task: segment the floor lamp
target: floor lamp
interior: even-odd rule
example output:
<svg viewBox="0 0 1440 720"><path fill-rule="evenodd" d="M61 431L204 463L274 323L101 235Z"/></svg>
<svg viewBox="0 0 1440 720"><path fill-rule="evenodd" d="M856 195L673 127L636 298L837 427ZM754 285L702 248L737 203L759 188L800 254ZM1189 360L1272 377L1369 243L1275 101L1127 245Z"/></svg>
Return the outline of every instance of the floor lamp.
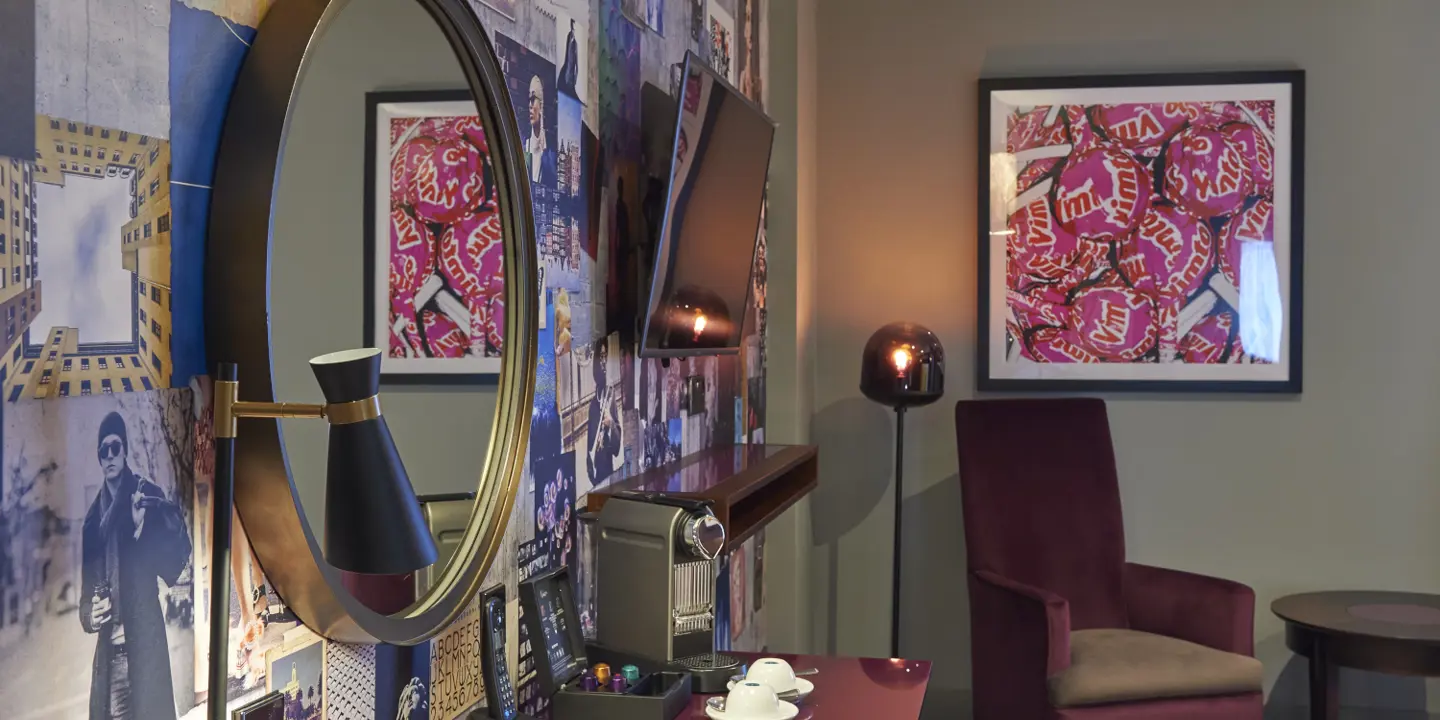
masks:
<svg viewBox="0 0 1440 720"><path fill-rule="evenodd" d="M862 359L860 390L871 400L894 408L896 415L894 519L892 590L891 658L900 658L900 603L901 597L903 465L904 418L907 409L933 403L943 395L944 355L942 346L937 336L925 327L912 323L899 322L887 325L875 332L866 344Z"/></svg>
<svg viewBox="0 0 1440 720"><path fill-rule="evenodd" d="M324 552L326 561L340 570L369 574L406 574L435 563L437 551L379 405L380 354L378 348L331 353L309 361L327 404L254 402L240 401L237 365L221 362L216 377L214 396L216 452L211 550L210 648L208 720L227 720L231 518L233 510L234 464L239 418L294 418L325 419L330 425L327 473Z"/></svg>

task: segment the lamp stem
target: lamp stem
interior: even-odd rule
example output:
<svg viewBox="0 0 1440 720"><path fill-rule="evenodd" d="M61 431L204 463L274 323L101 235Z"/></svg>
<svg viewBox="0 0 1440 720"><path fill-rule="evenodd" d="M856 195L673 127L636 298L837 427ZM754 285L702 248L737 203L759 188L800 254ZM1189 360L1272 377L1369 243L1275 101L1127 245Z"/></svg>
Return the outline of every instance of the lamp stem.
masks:
<svg viewBox="0 0 1440 720"><path fill-rule="evenodd" d="M230 548L232 533L235 437L233 421L226 421L227 427L221 427L220 417L229 418L232 409L227 406L234 398L233 393L216 392L215 396L216 410L216 460L213 484L209 622L210 643L207 720L227 720L230 569ZM238 369L234 363L220 363L216 377L217 381L235 383L238 379ZM227 404L225 408L220 407L222 402Z"/></svg>
<svg viewBox="0 0 1440 720"><path fill-rule="evenodd" d="M892 545L893 550L892 591L891 658L900 658L901 587L902 569L902 552L903 460L905 406L898 406L896 410L895 488L894 495L894 533Z"/></svg>

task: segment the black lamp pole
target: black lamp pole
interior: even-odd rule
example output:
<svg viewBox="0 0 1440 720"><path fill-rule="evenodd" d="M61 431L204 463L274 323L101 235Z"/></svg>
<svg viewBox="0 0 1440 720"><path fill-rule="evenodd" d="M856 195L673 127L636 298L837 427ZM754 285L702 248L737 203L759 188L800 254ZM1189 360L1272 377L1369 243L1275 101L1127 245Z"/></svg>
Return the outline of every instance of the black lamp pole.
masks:
<svg viewBox="0 0 1440 720"><path fill-rule="evenodd" d="M943 349L937 337L923 326L911 323L892 323L873 333L863 352L860 387L863 393L872 400L894 408L896 415L895 474L893 537L891 658L900 658L902 554L904 420L907 408L931 404L943 395L944 364Z"/></svg>
<svg viewBox="0 0 1440 720"><path fill-rule="evenodd" d="M896 406L895 483L892 553L893 551L892 594L891 658L900 658L900 612L902 565L903 470L904 424L906 406Z"/></svg>
<svg viewBox="0 0 1440 720"><path fill-rule="evenodd" d="M212 521L209 618L210 624L210 652L207 713L209 720L226 720L228 687L228 634L229 630L230 556L232 531L235 434L217 424L215 428L216 464L212 492ZM220 363L218 369L216 380L234 383L238 380L237 366L233 363Z"/></svg>

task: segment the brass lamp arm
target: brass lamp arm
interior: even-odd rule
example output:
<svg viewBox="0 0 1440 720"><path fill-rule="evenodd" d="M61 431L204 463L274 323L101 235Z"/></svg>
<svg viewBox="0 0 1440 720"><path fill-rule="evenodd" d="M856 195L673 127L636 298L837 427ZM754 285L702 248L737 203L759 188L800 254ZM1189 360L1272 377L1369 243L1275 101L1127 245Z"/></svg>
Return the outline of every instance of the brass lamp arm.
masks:
<svg viewBox="0 0 1440 720"><path fill-rule="evenodd" d="M352 402L328 404L258 402L238 400L238 381L216 381L214 393L215 399L215 433L217 438L232 438L237 436L237 419L242 418L260 418L281 419L285 418L326 419L333 425L354 423L381 417L378 395Z"/></svg>
<svg viewBox="0 0 1440 720"><path fill-rule="evenodd" d="M296 418L319 419L325 417L327 406L323 404L295 403L281 402L277 403L244 401L236 401L232 407L232 412L236 418Z"/></svg>

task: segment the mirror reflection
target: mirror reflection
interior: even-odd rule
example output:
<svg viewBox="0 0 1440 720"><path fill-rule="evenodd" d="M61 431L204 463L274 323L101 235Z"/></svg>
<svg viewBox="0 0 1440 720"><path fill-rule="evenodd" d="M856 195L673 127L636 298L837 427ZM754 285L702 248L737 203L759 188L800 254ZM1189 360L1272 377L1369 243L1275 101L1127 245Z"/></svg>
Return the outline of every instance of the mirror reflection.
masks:
<svg viewBox="0 0 1440 720"><path fill-rule="evenodd" d="M505 334L502 266L503 242L487 139L459 63L443 33L418 3L393 0L350 0L314 45L293 104L280 174L272 233L271 322L275 392L278 398L302 402L323 401L308 362L312 357L347 348L377 347L383 354L381 404L396 446L432 526L449 529L436 536L442 568L463 533L486 454L495 408L495 386ZM287 460L305 515L318 540L325 535L327 425L288 419L281 423Z"/></svg>

